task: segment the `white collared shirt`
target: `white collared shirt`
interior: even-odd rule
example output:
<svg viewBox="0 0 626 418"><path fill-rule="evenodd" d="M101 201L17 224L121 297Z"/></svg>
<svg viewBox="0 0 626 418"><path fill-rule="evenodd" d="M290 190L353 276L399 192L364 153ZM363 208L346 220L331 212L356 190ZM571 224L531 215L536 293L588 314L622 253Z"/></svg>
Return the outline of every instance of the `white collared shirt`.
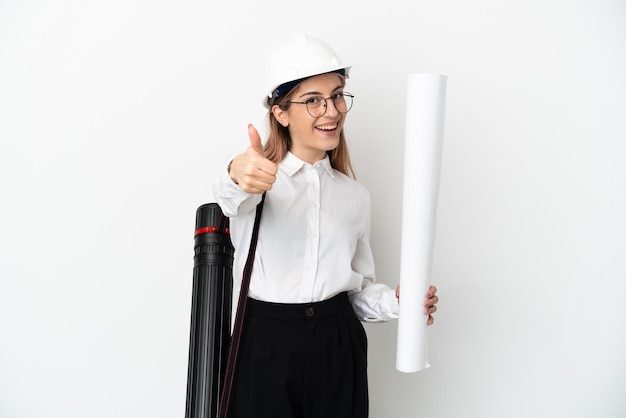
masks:
<svg viewBox="0 0 626 418"><path fill-rule="evenodd" d="M328 156L311 166L290 153L278 164L277 178L271 190L267 192L260 224L258 241L248 296L259 300L277 303L305 303L325 300L347 290L356 314L361 320L371 322L387 320L398 317L398 304L394 290L383 284L375 283L374 262L369 241L370 231L370 195L366 188L347 176L333 169ZM251 237L256 207L262 195L245 193L225 172L214 182L214 195L224 214L230 218L231 239L236 252L233 269L235 308Z"/></svg>

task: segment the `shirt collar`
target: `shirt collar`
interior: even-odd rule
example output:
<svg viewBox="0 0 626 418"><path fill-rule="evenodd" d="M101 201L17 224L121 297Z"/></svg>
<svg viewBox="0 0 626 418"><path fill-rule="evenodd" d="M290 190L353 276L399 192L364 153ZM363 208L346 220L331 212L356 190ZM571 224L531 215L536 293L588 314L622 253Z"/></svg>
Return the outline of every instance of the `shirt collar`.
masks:
<svg viewBox="0 0 626 418"><path fill-rule="evenodd" d="M311 165L303 161L289 151L281 162L280 165L287 175L292 176L305 166L311 166ZM320 164L333 179L335 177L334 170L331 165L329 156L327 154L324 159L319 161L315 163L312 167L316 167Z"/></svg>

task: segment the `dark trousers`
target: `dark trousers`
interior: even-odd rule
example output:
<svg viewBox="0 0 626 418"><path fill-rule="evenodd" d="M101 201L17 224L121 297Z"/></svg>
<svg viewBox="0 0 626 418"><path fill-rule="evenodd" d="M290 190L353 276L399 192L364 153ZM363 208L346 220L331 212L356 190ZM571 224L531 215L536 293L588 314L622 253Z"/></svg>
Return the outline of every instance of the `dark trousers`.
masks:
<svg viewBox="0 0 626 418"><path fill-rule="evenodd" d="M367 359L367 341L364 328L356 317L346 294L342 293L326 301L307 304L275 304L248 299L247 313L234 382L231 403L232 418L366 418L368 414Z"/></svg>

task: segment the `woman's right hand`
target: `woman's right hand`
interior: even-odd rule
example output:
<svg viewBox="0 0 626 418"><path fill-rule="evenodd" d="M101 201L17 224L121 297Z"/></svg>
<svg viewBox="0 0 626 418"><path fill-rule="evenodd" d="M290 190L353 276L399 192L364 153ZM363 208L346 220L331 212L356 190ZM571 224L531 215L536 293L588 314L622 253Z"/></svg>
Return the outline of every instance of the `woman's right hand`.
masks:
<svg viewBox="0 0 626 418"><path fill-rule="evenodd" d="M250 145L245 152L236 156L231 162L229 166L229 175L234 182L240 186L242 190L248 193L260 194L271 189L276 179L276 175L278 168L277 164L264 157L262 142L257 130L252 124L248 124L248 132L250 139Z"/></svg>

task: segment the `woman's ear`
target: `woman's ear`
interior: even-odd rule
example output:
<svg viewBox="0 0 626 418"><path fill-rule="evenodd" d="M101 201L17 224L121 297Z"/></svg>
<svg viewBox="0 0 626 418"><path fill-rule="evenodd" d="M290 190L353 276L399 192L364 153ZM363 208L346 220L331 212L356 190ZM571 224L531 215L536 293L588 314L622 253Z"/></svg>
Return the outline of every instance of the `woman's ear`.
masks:
<svg viewBox="0 0 626 418"><path fill-rule="evenodd" d="M271 111L276 119L283 127L287 128L289 124L288 118L287 111L286 111L282 109L277 105L273 105L271 109Z"/></svg>

